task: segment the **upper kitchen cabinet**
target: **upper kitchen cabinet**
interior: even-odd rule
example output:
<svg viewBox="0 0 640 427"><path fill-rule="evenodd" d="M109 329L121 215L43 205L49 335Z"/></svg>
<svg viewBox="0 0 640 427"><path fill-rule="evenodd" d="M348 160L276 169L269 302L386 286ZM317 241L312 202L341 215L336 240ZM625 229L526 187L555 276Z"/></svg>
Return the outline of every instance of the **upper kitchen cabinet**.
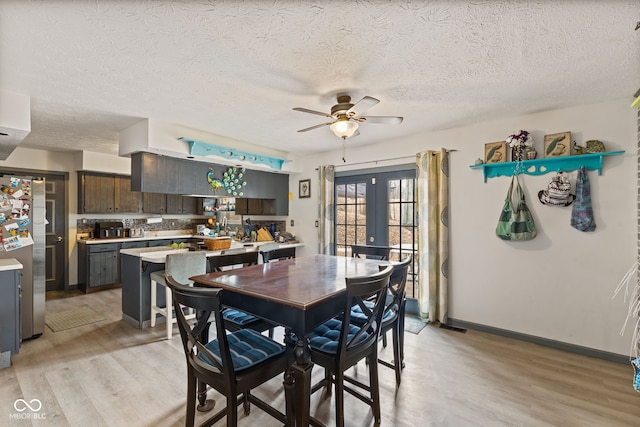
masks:
<svg viewBox="0 0 640 427"><path fill-rule="evenodd" d="M131 180L129 176L115 176L115 204L114 208L115 212L130 213L137 213L141 212L141 208L142 196L140 192L135 192L131 190Z"/></svg>
<svg viewBox="0 0 640 427"><path fill-rule="evenodd" d="M131 191L131 182L130 177L118 175L87 172L78 172L78 213L139 213L141 209L140 205L141 201L141 193Z"/></svg>
<svg viewBox="0 0 640 427"><path fill-rule="evenodd" d="M201 195L207 197L233 197L222 188L214 191L207 179L207 173L212 169L214 177L220 179L229 166L168 157L150 153L133 153L131 159L132 181L132 188L137 191L148 192L163 192L169 194L182 194ZM267 199L274 200L275 210L270 210L269 215L288 215L289 205L289 178L287 174L246 169L243 179L247 184L243 189L243 198L254 199Z"/></svg>
<svg viewBox="0 0 640 427"><path fill-rule="evenodd" d="M143 207L142 209L143 213L158 214L162 214L166 213L167 205L167 198L165 194L159 193L151 193L145 192L142 193L143 203Z"/></svg>
<svg viewBox="0 0 640 427"><path fill-rule="evenodd" d="M201 203L201 199L194 197L190 197L173 194L166 194L166 214L198 214L199 208L199 204Z"/></svg>
<svg viewBox="0 0 640 427"><path fill-rule="evenodd" d="M98 174L79 172L78 181L79 186L78 197L78 213L113 213L115 208L115 179L114 175Z"/></svg>
<svg viewBox="0 0 640 427"><path fill-rule="evenodd" d="M236 215L276 215L276 199L266 199L244 198L236 198Z"/></svg>

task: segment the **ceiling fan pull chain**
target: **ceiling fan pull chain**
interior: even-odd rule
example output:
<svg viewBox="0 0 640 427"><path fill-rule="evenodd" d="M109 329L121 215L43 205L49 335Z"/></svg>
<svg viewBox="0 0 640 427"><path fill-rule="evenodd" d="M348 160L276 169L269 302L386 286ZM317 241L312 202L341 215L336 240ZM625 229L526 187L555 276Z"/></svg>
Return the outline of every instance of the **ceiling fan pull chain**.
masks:
<svg viewBox="0 0 640 427"><path fill-rule="evenodd" d="M346 154L346 146L345 139L343 139L342 142L342 159L343 163L346 163L346 158L345 160Z"/></svg>

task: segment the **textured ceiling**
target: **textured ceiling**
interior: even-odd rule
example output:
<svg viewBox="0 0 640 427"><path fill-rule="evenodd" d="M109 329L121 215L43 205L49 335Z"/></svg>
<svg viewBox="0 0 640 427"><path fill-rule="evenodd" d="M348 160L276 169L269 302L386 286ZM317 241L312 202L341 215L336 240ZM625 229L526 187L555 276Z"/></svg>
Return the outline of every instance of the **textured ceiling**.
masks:
<svg viewBox="0 0 640 427"><path fill-rule="evenodd" d="M89 150L117 154L118 131L149 117L296 154L334 149L339 142L327 126L304 134L295 131L327 121L323 117L292 111L293 106L329 112L337 92L349 92L355 101L368 94L382 101L367 113L374 115L398 115L406 118L400 126L364 124L349 144L363 145L494 118L628 97L630 102L640 83L640 31L633 31L640 14L638 0L484 1L259 0L245 1L56 1L0 0L0 89L31 96L32 130L21 146L62 150Z"/></svg>

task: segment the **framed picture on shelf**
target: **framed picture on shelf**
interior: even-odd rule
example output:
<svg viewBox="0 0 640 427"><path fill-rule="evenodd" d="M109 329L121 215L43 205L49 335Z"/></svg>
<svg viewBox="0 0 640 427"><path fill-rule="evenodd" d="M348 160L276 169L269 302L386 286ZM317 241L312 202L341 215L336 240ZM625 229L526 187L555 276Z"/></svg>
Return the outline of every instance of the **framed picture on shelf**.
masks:
<svg viewBox="0 0 640 427"><path fill-rule="evenodd" d="M570 155L571 151L571 132L564 132L560 133L546 135L544 137L544 157L548 158L566 156Z"/></svg>
<svg viewBox="0 0 640 427"><path fill-rule="evenodd" d="M507 159L506 141L499 141L485 144L484 156L485 164L490 164L494 163L505 162Z"/></svg>
<svg viewBox="0 0 640 427"><path fill-rule="evenodd" d="M307 198L311 197L310 186L310 179L306 179L304 180L300 180L299 183L299 198Z"/></svg>

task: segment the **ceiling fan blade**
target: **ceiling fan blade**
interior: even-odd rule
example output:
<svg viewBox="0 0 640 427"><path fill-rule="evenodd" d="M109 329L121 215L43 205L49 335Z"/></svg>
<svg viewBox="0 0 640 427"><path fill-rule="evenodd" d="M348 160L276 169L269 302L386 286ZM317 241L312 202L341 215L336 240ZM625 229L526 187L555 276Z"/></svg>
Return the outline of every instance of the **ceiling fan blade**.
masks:
<svg viewBox="0 0 640 427"><path fill-rule="evenodd" d="M347 116L355 116L363 114L363 113L380 102L378 99L369 96L365 96L359 101L355 104L346 112Z"/></svg>
<svg viewBox="0 0 640 427"><path fill-rule="evenodd" d="M296 107L292 110L308 113L318 115L326 117L332 118L334 117L326 113L308 109L299 107Z"/></svg>
<svg viewBox="0 0 640 427"><path fill-rule="evenodd" d="M333 122L328 122L330 123L324 123L306 128L298 130L297 132L305 132L322 127L324 126L333 124Z"/></svg>
<svg viewBox="0 0 640 427"><path fill-rule="evenodd" d="M363 117L357 117L353 119L362 122L378 124L399 124L403 122L403 117L385 116L367 116Z"/></svg>

